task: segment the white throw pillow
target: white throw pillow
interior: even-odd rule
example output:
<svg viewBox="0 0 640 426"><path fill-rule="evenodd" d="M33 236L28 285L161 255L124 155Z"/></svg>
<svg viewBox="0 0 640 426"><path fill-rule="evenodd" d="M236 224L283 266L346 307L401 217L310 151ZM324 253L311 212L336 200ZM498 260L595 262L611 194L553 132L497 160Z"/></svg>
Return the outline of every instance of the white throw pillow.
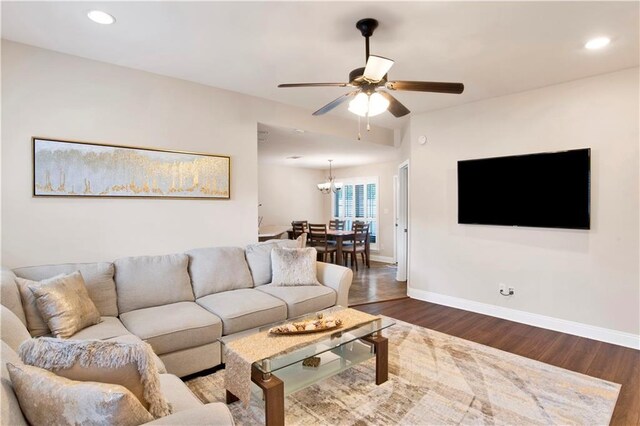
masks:
<svg viewBox="0 0 640 426"><path fill-rule="evenodd" d="M271 252L272 269L273 273L272 281L272 285L277 286L293 286L316 285L321 285L317 279L316 262L317 252L314 247L293 249L287 248L274 248Z"/></svg>

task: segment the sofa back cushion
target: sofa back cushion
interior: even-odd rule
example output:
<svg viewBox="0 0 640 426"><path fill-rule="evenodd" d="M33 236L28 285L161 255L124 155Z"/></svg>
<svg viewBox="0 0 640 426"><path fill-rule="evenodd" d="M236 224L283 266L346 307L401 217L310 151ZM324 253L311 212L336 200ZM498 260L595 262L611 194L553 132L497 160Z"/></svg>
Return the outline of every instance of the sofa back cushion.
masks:
<svg viewBox="0 0 640 426"><path fill-rule="evenodd" d="M298 248L300 243L295 240L269 240L269 241L253 244L246 246L246 257L253 279L254 285L257 286L268 284L272 281L271 251L275 248Z"/></svg>
<svg viewBox="0 0 640 426"><path fill-rule="evenodd" d="M189 272L191 279L194 293L196 298L198 298L215 293L232 290L253 287L253 283L250 271L245 258L245 254L243 249L238 247L215 247L211 248L194 249L187 252L189 259Z"/></svg>
<svg viewBox="0 0 640 426"><path fill-rule="evenodd" d="M21 425L28 426L27 421L23 414L12 385L6 363L10 363L16 365L21 365L22 363L17 353L6 343L3 341L0 342L1 348L0 356L1 362L0 368L1 372L0 407L0 419L2 419L2 424L21 426Z"/></svg>
<svg viewBox="0 0 640 426"><path fill-rule="evenodd" d="M51 265L38 266L18 268L13 270L15 274L19 277L34 281L41 281L62 274L66 275L76 271L80 271L84 280L89 296L102 316L118 316L118 311L116 293L116 288L114 280L114 267L113 263L107 262L99 262L97 263L75 263Z"/></svg>
<svg viewBox="0 0 640 426"><path fill-rule="evenodd" d="M25 325L21 321L13 312L3 305L0 305L0 334L1 340L14 350L17 351L17 349L21 343L31 338L30 334Z"/></svg>
<svg viewBox="0 0 640 426"><path fill-rule="evenodd" d="M10 270L6 268L2 268L0 271L0 298L1 304L13 312L26 328L27 323L25 313L23 308L15 274Z"/></svg>
<svg viewBox="0 0 640 426"><path fill-rule="evenodd" d="M121 314L135 310L150 307L185 301L194 301L188 270L189 257L185 254L172 254L160 256L144 256L123 258L115 261L115 280L117 292L119 313Z"/></svg>

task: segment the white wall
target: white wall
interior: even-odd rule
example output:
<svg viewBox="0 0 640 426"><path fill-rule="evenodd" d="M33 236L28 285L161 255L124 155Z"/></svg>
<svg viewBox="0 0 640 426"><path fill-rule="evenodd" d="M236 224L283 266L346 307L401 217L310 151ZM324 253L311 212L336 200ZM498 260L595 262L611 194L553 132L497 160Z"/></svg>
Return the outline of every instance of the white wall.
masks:
<svg viewBox="0 0 640 426"><path fill-rule="evenodd" d="M333 169L337 180L361 177L378 177L378 208L379 214L378 218L379 222L378 233L378 250L372 252L373 255L381 256L392 260L394 256L394 237L393 233L395 228L394 211L393 175L397 175L399 161L390 161L392 162L379 163L353 167ZM326 204L331 216L331 200Z"/></svg>
<svg viewBox="0 0 640 426"><path fill-rule="evenodd" d="M325 180L325 175L323 171L314 169L279 166L278 165L258 164L258 192L260 205L259 212L263 218L262 225L288 225L294 220L307 220L311 223L326 223L323 200L327 195L322 194L317 188L317 184Z"/></svg>
<svg viewBox="0 0 640 426"><path fill-rule="evenodd" d="M243 245L257 240L258 196L257 147L257 122L293 127L342 136L353 135L354 121L328 116L312 117L310 111L193 83L49 51L2 40L2 264L9 267L47 263L110 260L121 256L170 253L196 247L219 245ZM32 198L31 136L223 154L232 156L231 201L125 199ZM393 131L374 127L366 136L373 142L393 145Z"/></svg>
<svg viewBox="0 0 640 426"><path fill-rule="evenodd" d="M411 239L410 294L423 298L444 296L485 304L499 308L509 307L516 310L638 335L639 331L639 139L638 72L637 68L414 116L411 123ZM574 230L461 225L457 224L457 191L456 170L457 160L581 148L592 148L591 220L592 229L587 231ZM517 294L509 299L497 294L498 282L514 286ZM430 140L425 146L418 145L416 138L424 133Z"/></svg>

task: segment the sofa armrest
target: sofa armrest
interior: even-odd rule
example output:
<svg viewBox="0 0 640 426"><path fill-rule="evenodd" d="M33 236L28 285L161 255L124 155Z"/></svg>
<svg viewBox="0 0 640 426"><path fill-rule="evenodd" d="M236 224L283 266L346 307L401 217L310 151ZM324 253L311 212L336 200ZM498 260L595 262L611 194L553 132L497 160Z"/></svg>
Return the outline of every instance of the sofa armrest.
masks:
<svg viewBox="0 0 640 426"><path fill-rule="evenodd" d="M317 262L317 277L320 283L331 288L337 292L337 300L336 304L346 307L348 306L348 295L350 287L352 283L353 275L353 271L349 268L338 265L320 262Z"/></svg>
<svg viewBox="0 0 640 426"><path fill-rule="evenodd" d="M201 406L177 412L168 416L160 418L146 424L149 425L185 425L202 426L209 425L213 426L226 425L234 426L234 421L229 410L225 404L221 403L211 403Z"/></svg>

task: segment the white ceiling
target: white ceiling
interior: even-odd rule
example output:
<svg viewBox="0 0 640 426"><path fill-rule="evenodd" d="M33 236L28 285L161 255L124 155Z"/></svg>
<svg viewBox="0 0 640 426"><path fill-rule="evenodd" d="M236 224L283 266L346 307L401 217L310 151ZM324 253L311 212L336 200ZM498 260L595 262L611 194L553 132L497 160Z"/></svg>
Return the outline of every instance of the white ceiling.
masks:
<svg viewBox="0 0 640 426"><path fill-rule="evenodd" d="M308 168L324 170L329 168L328 160L333 159L333 168L339 168L392 161L398 157L398 148L362 141L357 141L311 132L298 133L295 129L259 124L258 129L258 163L284 166ZM300 159L287 159L292 156L300 156Z"/></svg>
<svg viewBox="0 0 640 426"><path fill-rule="evenodd" d="M466 91L461 95L398 92L397 97L416 113L544 86L606 72L637 66L639 54L639 2L373 2L12 2L2 1L2 36L8 39L58 51L193 81L315 110L346 91L340 88L277 89L277 83L346 81L349 71L364 64L364 40L354 26L358 18L376 17L381 23L372 40L372 53L395 59L396 63L390 74L391 79L410 80L459 81L465 83ZM596 52L585 51L582 44L590 38L601 34L610 35L613 41L609 48ZM103 10L117 17L116 25L102 26L88 20L85 13L93 8ZM387 114L371 119L381 126L396 127L401 122ZM334 112L355 119L343 105Z"/></svg>

